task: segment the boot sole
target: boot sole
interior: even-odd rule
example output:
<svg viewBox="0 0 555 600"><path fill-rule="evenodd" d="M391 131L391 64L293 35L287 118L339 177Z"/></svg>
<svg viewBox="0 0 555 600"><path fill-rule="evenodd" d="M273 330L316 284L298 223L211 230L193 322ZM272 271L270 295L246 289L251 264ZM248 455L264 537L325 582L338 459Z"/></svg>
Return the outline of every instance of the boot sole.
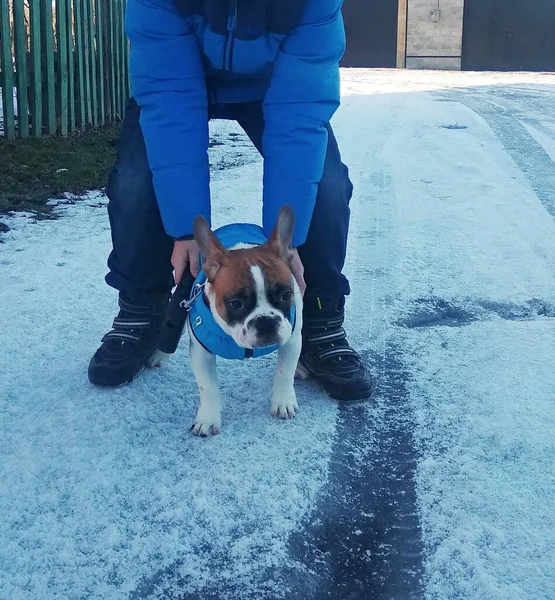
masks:
<svg viewBox="0 0 555 600"><path fill-rule="evenodd" d="M121 387L126 385L130 383L144 370L145 366L143 366L132 376L122 380L121 377L115 377L109 378L105 377L97 379L89 373L88 378L90 383L98 387L108 387L112 388Z"/></svg>
<svg viewBox="0 0 555 600"><path fill-rule="evenodd" d="M130 383L146 368L156 368L161 366L171 355L163 352L155 348L138 371L131 376L123 379L114 375L113 377L108 377L96 378L89 369L88 377L91 384L100 387L113 387L111 388L121 387Z"/></svg>

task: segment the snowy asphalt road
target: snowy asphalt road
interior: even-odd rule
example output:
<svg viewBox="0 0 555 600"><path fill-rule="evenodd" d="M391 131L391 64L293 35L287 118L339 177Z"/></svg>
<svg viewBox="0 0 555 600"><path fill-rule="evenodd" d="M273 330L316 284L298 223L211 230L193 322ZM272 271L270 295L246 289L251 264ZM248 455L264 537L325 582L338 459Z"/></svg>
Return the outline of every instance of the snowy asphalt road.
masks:
<svg viewBox="0 0 555 600"><path fill-rule="evenodd" d="M284 423L269 417L269 391L274 358L219 367L224 399L223 434L201 441L187 433L196 409L196 391L184 343L166 367L146 372L131 385L115 390L97 390L86 382L86 364L114 315L115 293L102 283L110 240L104 198L95 192L82 202L55 208L56 220L37 221L27 214L2 218L11 228L0 245L2 327L0 333L0 600L103 599L226 599L551 600L555 579L555 75L350 70L344 73L343 104L333 123L355 186L347 273L354 289L347 306L350 339L370 361L377 385L372 403L339 408L310 383L297 385L302 412L294 422ZM261 162L234 124L214 124L213 187L216 225L239 220L260 221Z"/></svg>

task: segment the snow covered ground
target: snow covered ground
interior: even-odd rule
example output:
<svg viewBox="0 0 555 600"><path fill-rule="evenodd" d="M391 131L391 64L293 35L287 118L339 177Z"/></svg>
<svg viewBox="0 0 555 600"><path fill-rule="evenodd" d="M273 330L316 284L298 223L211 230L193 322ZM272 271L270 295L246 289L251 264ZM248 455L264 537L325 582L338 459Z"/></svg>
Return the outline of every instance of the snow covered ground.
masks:
<svg viewBox="0 0 555 600"><path fill-rule="evenodd" d="M297 384L302 413L291 423L269 417L269 393L274 358L219 367L224 397L223 433L212 439L193 439L188 430L196 410L197 394L184 343L167 366L143 373L133 384L116 390L95 390L86 379L87 363L115 314L116 294L103 283L110 240L105 198L98 192L77 203L55 207L53 221L20 214L0 218L11 227L0 245L0 348L0 600L109 599L308 599L551 600L555 583L555 75L346 70L343 74L343 104L333 123L355 186L347 272L352 284L347 326L352 342L370 361L377 385L372 403L340 408L310 384ZM215 224L260 218L261 162L234 124L216 123L212 151Z"/></svg>

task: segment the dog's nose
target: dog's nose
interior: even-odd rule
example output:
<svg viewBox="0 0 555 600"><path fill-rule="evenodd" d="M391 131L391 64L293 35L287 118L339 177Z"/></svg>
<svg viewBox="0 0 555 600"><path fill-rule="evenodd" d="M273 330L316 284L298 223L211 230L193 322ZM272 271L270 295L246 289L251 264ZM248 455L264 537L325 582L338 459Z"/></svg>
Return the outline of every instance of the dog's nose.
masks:
<svg viewBox="0 0 555 600"><path fill-rule="evenodd" d="M280 320L279 316L260 316L255 319L253 324L255 328L259 335L263 336L267 336L271 335L275 333L279 324Z"/></svg>

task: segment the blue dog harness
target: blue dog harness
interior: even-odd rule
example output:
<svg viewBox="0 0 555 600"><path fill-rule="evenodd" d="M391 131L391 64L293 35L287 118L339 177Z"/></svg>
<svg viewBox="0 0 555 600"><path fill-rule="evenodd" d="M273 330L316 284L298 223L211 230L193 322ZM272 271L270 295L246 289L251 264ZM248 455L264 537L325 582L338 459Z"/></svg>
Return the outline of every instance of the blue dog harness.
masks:
<svg viewBox="0 0 555 600"><path fill-rule="evenodd" d="M207 277L202 268L192 288L190 299L184 304L189 311L189 322L191 330L199 343L207 350L216 355L229 360L264 356L273 352L278 349L279 345L248 349L238 346L231 336L225 333L216 322L210 308L205 300L203 292ZM263 245L267 240L261 227L251 224L231 224L218 229L214 233L226 249L232 248L238 244ZM296 322L296 308L294 303L288 316L294 330Z"/></svg>

